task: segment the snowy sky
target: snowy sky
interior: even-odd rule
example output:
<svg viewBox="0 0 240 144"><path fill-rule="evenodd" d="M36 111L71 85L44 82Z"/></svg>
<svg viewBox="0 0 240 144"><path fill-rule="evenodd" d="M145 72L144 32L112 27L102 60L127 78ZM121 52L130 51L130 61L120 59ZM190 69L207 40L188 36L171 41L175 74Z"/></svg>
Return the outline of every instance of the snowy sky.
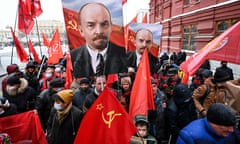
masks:
<svg viewBox="0 0 240 144"><path fill-rule="evenodd" d="M0 3L0 29L4 28L9 25L10 26L14 27L16 16L17 10L18 0L1 0ZM38 18L38 20L56 20L65 21L63 20L62 7L62 3L63 2L67 0L41 0L41 4L43 11L43 12ZM128 14L127 21L130 21L136 14L139 9L148 9L149 5L148 6L149 0L138 0L136 5L136 0L128 0L127 4L127 12ZM67 2L69 2L72 0L68 0ZM81 0L79 0L80 3Z"/></svg>

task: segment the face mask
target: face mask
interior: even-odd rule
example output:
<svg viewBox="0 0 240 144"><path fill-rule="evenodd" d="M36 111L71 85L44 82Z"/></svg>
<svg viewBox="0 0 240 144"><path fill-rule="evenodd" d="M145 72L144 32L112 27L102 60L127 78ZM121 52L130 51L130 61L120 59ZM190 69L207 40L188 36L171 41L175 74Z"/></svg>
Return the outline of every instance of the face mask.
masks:
<svg viewBox="0 0 240 144"><path fill-rule="evenodd" d="M58 87L57 92L59 92L63 89L61 88L59 88Z"/></svg>
<svg viewBox="0 0 240 144"><path fill-rule="evenodd" d="M59 111L60 110L62 109L61 104L54 103L54 108Z"/></svg>
<svg viewBox="0 0 240 144"><path fill-rule="evenodd" d="M10 91L14 91L18 88L15 86L9 86L8 89Z"/></svg>
<svg viewBox="0 0 240 144"><path fill-rule="evenodd" d="M45 74L46 78L50 78L52 75L52 73L47 73Z"/></svg>

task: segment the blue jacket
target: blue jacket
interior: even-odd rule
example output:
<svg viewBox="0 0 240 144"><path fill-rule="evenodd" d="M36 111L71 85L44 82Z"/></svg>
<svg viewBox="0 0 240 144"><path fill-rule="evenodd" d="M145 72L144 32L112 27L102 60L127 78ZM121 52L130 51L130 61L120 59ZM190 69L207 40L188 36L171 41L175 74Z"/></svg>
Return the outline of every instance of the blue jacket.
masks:
<svg viewBox="0 0 240 144"><path fill-rule="evenodd" d="M227 142L231 137L232 139L233 134L230 134L226 137L219 136L212 128L209 124L206 117L202 119L199 119L192 122L181 130L178 137L177 142L177 144L197 144L195 143L204 144L223 144Z"/></svg>

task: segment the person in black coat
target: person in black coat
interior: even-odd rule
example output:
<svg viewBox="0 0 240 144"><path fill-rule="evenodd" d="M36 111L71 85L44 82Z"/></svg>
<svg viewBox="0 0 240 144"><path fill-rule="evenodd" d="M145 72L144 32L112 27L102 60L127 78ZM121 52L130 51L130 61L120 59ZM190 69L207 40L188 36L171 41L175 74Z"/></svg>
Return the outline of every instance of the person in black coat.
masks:
<svg viewBox="0 0 240 144"><path fill-rule="evenodd" d="M45 131L47 126L47 121L49 117L51 110L54 104L54 99L53 95L57 93L59 91L63 89L64 87L65 82L61 78L57 78L50 81L50 87L47 89L41 92L40 95L37 96L35 108L36 109L41 121L41 122L42 127Z"/></svg>
<svg viewBox="0 0 240 144"><path fill-rule="evenodd" d="M72 105L73 91L74 90L68 89L60 91L56 94L55 95L55 100L53 109L51 111L50 116L48 120L47 127L47 136L48 144L73 144L79 127L82 119L83 118L83 114L81 110L80 110L76 107Z"/></svg>
<svg viewBox="0 0 240 144"><path fill-rule="evenodd" d="M109 11L106 6L100 3L88 3L81 7L79 14L79 28L82 35L86 41L86 45L76 49L71 50L71 55L73 67L73 74L76 79L84 77L89 77L91 78L97 74L102 75L106 75L116 73L122 73L127 72L126 55L125 48L121 47L109 42L109 38L112 30L112 25L111 16ZM99 64L103 64L100 66L104 71L98 74L97 67ZM102 59L99 57L103 57Z"/></svg>
<svg viewBox="0 0 240 144"><path fill-rule="evenodd" d="M226 71L230 76L229 80L233 80L234 78L233 74L233 70L231 68L227 66L227 61L221 61L221 66L216 68L216 71Z"/></svg>
<svg viewBox="0 0 240 144"><path fill-rule="evenodd" d="M135 69L136 72L139 64L141 57L145 48L147 48L149 50L148 55L150 65L150 69L151 75L158 72L159 67L158 64L158 58L157 58L150 53L150 48L152 47L153 39L153 35L151 31L147 29L139 29L136 33L135 43L136 47L136 51L131 51L127 53L127 66Z"/></svg>
<svg viewBox="0 0 240 144"><path fill-rule="evenodd" d="M83 110L83 103L85 100L87 95L91 93L92 93L93 89L90 86L90 82L88 78L85 77L81 79L80 82L80 87L74 94L73 99L72 103L73 101L73 105L74 105L80 109L81 110Z"/></svg>
<svg viewBox="0 0 240 144"><path fill-rule="evenodd" d="M29 110L33 110L35 106L35 103L37 95L35 90L31 87L28 86L28 84L27 80L23 78L19 78L16 74L13 74L9 76L7 80L6 92L3 96L8 99L9 102L15 104L17 108L18 113L20 113L25 112Z"/></svg>

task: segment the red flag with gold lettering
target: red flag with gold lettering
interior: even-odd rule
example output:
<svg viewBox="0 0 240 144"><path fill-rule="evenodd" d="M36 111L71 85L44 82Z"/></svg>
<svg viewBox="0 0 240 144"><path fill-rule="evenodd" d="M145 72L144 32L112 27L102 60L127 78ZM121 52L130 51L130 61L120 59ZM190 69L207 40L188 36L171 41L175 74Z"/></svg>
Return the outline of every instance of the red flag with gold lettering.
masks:
<svg viewBox="0 0 240 144"><path fill-rule="evenodd" d="M140 62L133 85L131 93L130 100L129 114L132 118L133 120L136 115L148 115L148 110L154 110L155 108L153 96L152 86L150 76L150 68L149 64L148 53L147 49L145 49Z"/></svg>
<svg viewBox="0 0 240 144"><path fill-rule="evenodd" d="M132 135L136 133L136 129L133 123L133 122L127 113L117 99L117 95L114 91L107 87L106 87L91 107L84 117L82 121L79 129L74 143L77 144L128 144Z"/></svg>
<svg viewBox="0 0 240 144"><path fill-rule="evenodd" d="M63 58L63 54L61 44L59 31L57 28L54 34L52 39L48 48L48 64L55 64L59 62L60 58Z"/></svg>

